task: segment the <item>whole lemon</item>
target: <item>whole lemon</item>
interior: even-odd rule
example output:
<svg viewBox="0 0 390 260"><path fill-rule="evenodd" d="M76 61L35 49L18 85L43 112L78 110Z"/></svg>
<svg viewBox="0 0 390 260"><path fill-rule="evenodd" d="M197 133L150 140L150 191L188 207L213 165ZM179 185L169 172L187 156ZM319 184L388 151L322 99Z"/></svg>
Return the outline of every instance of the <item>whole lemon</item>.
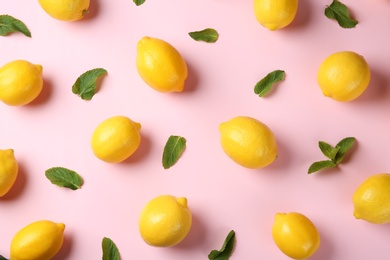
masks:
<svg viewBox="0 0 390 260"><path fill-rule="evenodd" d="M379 173L381 174L376 174L369 177L357 188L353 195L354 212L353 213L356 219L361 219L374 224L382 224L390 222L390 174L386 173Z"/></svg>
<svg viewBox="0 0 390 260"><path fill-rule="evenodd" d="M91 140L91 145L93 152L97 158L109 163L117 163L123 161L132 155L138 148L141 141L141 137L140 133L141 125L124 116L115 116L105 120L97 126L93 133Z"/></svg>
<svg viewBox="0 0 390 260"><path fill-rule="evenodd" d="M63 235L65 227L64 223L57 223L47 220L41 220L32 223L26 226L16 233L11 242L10 251L10 259L15 260L49 260L56 255L61 248L63 243Z"/></svg>
<svg viewBox="0 0 390 260"><path fill-rule="evenodd" d="M184 84L188 74L187 66L185 61L179 52L170 44L160 39L148 37L143 37L138 43L137 48L136 65L139 75L147 85L160 92L181 92L184 88Z"/></svg>
<svg viewBox="0 0 390 260"><path fill-rule="evenodd" d="M58 20L65 21L76 21L81 19L88 13L88 9L90 4L90 0L38 0L40 5L47 14L54 18Z"/></svg>
<svg viewBox="0 0 390 260"><path fill-rule="evenodd" d="M343 102L354 100L364 92L368 86L370 81L371 75L369 66L363 56L351 51L343 51L330 54L321 64L318 70L317 77L318 83L324 95L338 101Z"/></svg>
<svg viewBox="0 0 390 260"><path fill-rule="evenodd" d="M161 195L149 201L140 213L139 222L139 229L141 236L146 243L152 246L161 247L167 247L176 245L186 237L190 230L192 223L192 217L191 212L187 205L187 199L182 197L178 198L170 195Z"/></svg>
<svg viewBox="0 0 390 260"><path fill-rule="evenodd" d="M16 60L10 62L6 64L0 68L0 100L4 102L5 104L13 106L20 106L25 105L29 103L35 99L40 93L42 89L43 85L42 72L42 65L36 65L24 60Z"/></svg>
<svg viewBox="0 0 390 260"><path fill-rule="evenodd" d="M285 254L291 258L296 259L305 259L313 255L318 249L320 245L320 236L318 231L314 224L307 217L300 213L294 212L289 213L277 213L274 218L274 223L272 229L272 233L273 239L278 248Z"/></svg>
<svg viewBox="0 0 390 260"><path fill-rule="evenodd" d="M220 142L225 153L234 161L240 165L249 168L255 169L264 167L272 163L276 159L278 151L275 136L268 126L261 122L253 118L244 116L238 116L220 124L219 126L220 134Z"/></svg>
<svg viewBox="0 0 390 260"><path fill-rule="evenodd" d="M7 150L0 150L0 197L4 196L11 188L14 184L16 180L18 173L18 164L14 156L14 152L11 148Z"/></svg>
<svg viewBox="0 0 390 260"><path fill-rule="evenodd" d="M298 0L254 0L254 10L255 16L258 22L265 27L272 31L283 28L289 25L294 19L296 15L298 7Z"/></svg>

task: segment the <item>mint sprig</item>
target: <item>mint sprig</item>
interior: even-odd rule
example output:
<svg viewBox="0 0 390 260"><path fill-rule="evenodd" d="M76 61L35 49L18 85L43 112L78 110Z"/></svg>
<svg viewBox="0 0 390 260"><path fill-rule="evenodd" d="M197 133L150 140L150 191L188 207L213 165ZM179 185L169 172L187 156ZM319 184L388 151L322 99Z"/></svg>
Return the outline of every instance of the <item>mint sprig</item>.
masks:
<svg viewBox="0 0 390 260"><path fill-rule="evenodd" d="M206 28L206 29L199 31L190 32L189 35L191 38L197 41L203 41L209 43L214 43L218 40L219 36L218 32L214 29L210 28Z"/></svg>
<svg viewBox="0 0 390 260"><path fill-rule="evenodd" d="M315 162L310 166L308 170L308 174L310 174L326 168L332 168L338 166L342 161L345 155L350 149L352 147L356 140L354 137L347 137L338 142L335 147L334 147L327 143L323 141L319 141L319 147L321 151L329 160L324 160Z"/></svg>
<svg viewBox="0 0 390 260"><path fill-rule="evenodd" d="M168 169L176 163L183 152L186 146L186 140L184 137L171 135L165 145L163 153L162 162L164 169Z"/></svg>
<svg viewBox="0 0 390 260"><path fill-rule="evenodd" d="M228 260L232 253L233 252L236 240L235 235L235 231L233 230L231 230L226 237L222 247L220 250L212 250L208 256L209 260Z"/></svg>
<svg viewBox="0 0 390 260"><path fill-rule="evenodd" d="M81 176L74 171L61 167L54 167L45 171L45 175L51 182L51 183L56 185L60 187L71 188L69 189L75 190L80 189L83 183L83 180Z"/></svg>
<svg viewBox="0 0 390 260"><path fill-rule="evenodd" d="M95 68L84 73L80 76L78 77L76 81L72 87L72 91L73 93L78 95L84 100L91 100L94 95L95 95L96 91L96 82L99 77L108 73L107 72L106 70L102 68Z"/></svg>
<svg viewBox="0 0 390 260"><path fill-rule="evenodd" d="M327 18L336 20L341 27L344 28L354 28L358 23L358 21L351 18L349 12L348 7L344 4L340 2L337 0L333 0L333 1L330 5L325 8L325 15Z"/></svg>
<svg viewBox="0 0 390 260"><path fill-rule="evenodd" d="M21 21L9 15L0 15L0 36L6 36L10 33L17 32L19 32L23 34L28 37L31 37L31 33L25 24Z"/></svg>
<svg viewBox="0 0 390 260"><path fill-rule="evenodd" d="M269 73L256 84L254 88L254 93L260 96L260 97L264 97L271 89L273 85L280 81L284 79L285 75L285 72L282 70L275 70Z"/></svg>
<svg viewBox="0 0 390 260"><path fill-rule="evenodd" d="M102 260L120 260L119 250L118 249L116 245L110 238L106 237L104 237L102 241L102 251L103 253Z"/></svg>

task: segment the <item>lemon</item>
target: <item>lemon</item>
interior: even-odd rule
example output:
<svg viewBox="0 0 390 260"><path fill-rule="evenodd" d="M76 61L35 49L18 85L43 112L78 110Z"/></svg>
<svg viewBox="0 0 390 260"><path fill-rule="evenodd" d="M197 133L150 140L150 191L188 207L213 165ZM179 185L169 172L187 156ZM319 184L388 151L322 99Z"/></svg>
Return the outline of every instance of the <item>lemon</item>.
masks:
<svg viewBox="0 0 390 260"><path fill-rule="evenodd" d="M298 0L254 0L254 8L255 16L258 22L265 27L272 31L283 28L289 25L294 19L296 15L298 7Z"/></svg>
<svg viewBox="0 0 390 260"><path fill-rule="evenodd" d="M42 89L43 85L42 72L42 65L36 65L24 60L16 60L10 62L6 64L0 68L0 100L4 102L5 104L13 106L20 106L25 105L29 103L35 99L40 93Z"/></svg>
<svg viewBox="0 0 390 260"><path fill-rule="evenodd" d="M318 249L320 245L320 236L316 227L307 217L300 213L294 212L289 213L278 213L275 215L272 230L273 239L278 248L285 254L291 258L296 259L305 259L313 255Z"/></svg>
<svg viewBox="0 0 390 260"><path fill-rule="evenodd" d="M264 167L272 163L276 159L278 150L275 136L268 126L253 118L244 116L239 116L224 122L219 125L220 135L220 142L225 153L234 161L240 165L249 168L255 169Z"/></svg>
<svg viewBox="0 0 390 260"><path fill-rule="evenodd" d="M90 0L38 0L40 5L47 14L54 18L58 20L65 21L74 21L82 19L84 15L88 13L89 3L90 5Z"/></svg>
<svg viewBox="0 0 390 260"><path fill-rule="evenodd" d="M353 213L356 219L361 219L374 224L382 224L390 222L390 174L386 173L379 173L381 174L376 174L369 177L357 188L353 195L354 212Z"/></svg>
<svg viewBox="0 0 390 260"><path fill-rule="evenodd" d="M7 150L0 150L0 197L4 196L11 188L15 182L18 174L18 164L14 156L14 152L11 148Z"/></svg>
<svg viewBox="0 0 390 260"><path fill-rule="evenodd" d="M178 198L170 195L161 195L149 201L140 213L139 222L139 229L141 236L146 243L152 246L161 247L167 247L176 245L186 237L190 230L192 222L192 217L191 212L187 205L187 199L182 197Z"/></svg>
<svg viewBox="0 0 390 260"><path fill-rule="evenodd" d="M146 84L152 88L160 92L181 92L184 88L184 84L188 74L187 66L185 61L177 50L170 44L160 39L148 37L143 37L138 43L137 47L136 66L139 74Z"/></svg>
<svg viewBox="0 0 390 260"><path fill-rule="evenodd" d="M124 116L115 116L105 120L97 126L93 133L91 140L91 145L93 152L97 158L109 163L117 163L123 161L132 155L138 148L141 141L141 137L140 133L141 125Z"/></svg>
<svg viewBox="0 0 390 260"><path fill-rule="evenodd" d="M10 260L49 260L56 255L61 248L63 243L63 236L65 225L61 223L57 223L47 220L41 220L32 223L26 226L16 233L11 242L10 251Z"/></svg>
<svg viewBox="0 0 390 260"><path fill-rule="evenodd" d="M338 101L343 102L354 100L358 97L365 91L369 84L371 75L369 66L363 56L351 51L343 51L330 54L321 64L318 70L317 77L318 83L324 95Z"/></svg>

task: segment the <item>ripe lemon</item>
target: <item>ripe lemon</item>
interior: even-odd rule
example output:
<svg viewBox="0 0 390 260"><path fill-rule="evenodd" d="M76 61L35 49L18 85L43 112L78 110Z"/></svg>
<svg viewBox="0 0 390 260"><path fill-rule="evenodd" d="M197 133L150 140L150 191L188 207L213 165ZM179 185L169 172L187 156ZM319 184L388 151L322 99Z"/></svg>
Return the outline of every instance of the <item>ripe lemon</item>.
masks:
<svg viewBox="0 0 390 260"><path fill-rule="evenodd" d="M147 85L160 92L179 92L183 91L184 85L188 72L186 63L179 52L170 44L160 39L148 37L143 37L138 43L137 48L136 65L139 75Z"/></svg>
<svg viewBox="0 0 390 260"><path fill-rule="evenodd" d="M289 25L294 19L296 15L298 7L298 0L254 0L254 8L255 16L258 22L265 27L272 31L283 28Z"/></svg>
<svg viewBox="0 0 390 260"><path fill-rule="evenodd" d="M105 120L97 126L93 133L91 140L91 146L95 156L104 161L110 163L117 163L123 161L132 155L138 148L141 141L141 137L140 133L141 125L124 116L115 116Z"/></svg>
<svg viewBox="0 0 390 260"><path fill-rule="evenodd" d="M289 213L277 213L274 218L274 223L272 229L272 233L273 239L278 248L285 254L291 258L296 259L305 259L313 255L318 249L320 245L320 236L316 227L307 217L302 214L294 212Z"/></svg>
<svg viewBox="0 0 390 260"><path fill-rule="evenodd" d="M240 165L249 168L255 169L264 167L272 163L276 159L278 150L277 149L277 145L275 137L272 131L263 123L251 117L239 116L225 122L224 122L219 125L220 135L220 142L225 153L234 161Z"/></svg>
<svg viewBox="0 0 390 260"><path fill-rule="evenodd" d="M353 213L356 219L361 219L371 223L378 224L382 224L390 222L390 174L386 173L382 173L380 174L376 174L369 177L357 188L353 195L354 212Z"/></svg>
<svg viewBox="0 0 390 260"><path fill-rule="evenodd" d="M187 198L179 198L169 195L163 195L155 198L148 202L141 212L139 219L139 229L141 236L146 243L152 246L161 247L167 247L176 245L186 237L190 230L192 222L192 216L190 210L187 205Z"/></svg>
<svg viewBox="0 0 390 260"><path fill-rule="evenodd" d="M89 3L90 5L90 0L38 0L40 5L47 14L54 18L58 20L65 21L74 21L82 19L84 15L88 13Z"/></svg>
<svg viewBox="0 0 390 260"><path fill-rule="evenodd" d="M35 99L40 93L42 89L43 85L42 72L42 65L36 65L24 60L16 60L10 62L6 64L0 68L0 100L4 102L5 104L13 106L20 106L25 105L29 103Z"/></svg>
<svg viewBox="0 0 390 260"><path fill-rule="evenodd" d="M18 164L14 156L14 152L11 148L7 150L0 150L0 197L4 196L11 188L15 182L18 174Z"/></svg>
<svg viewBox="0 0 390 260"><path fill-rule="evenodd" d="M32 223L26 226L16 233L11 242L10 251L10 258L13 260L49 260L56 255L61 248L63 243L63 236L65 225L61 223L57 223L47 220L41 220Z"/></svg>
<svg viewBox="0 0 390 260"><path fill-rule="evenodd" d="M351 51L344 51L340 52L337 52L329 56L323 61L318 70L317 77L318 83L324 95L338 101L343 102L354 100L358 97L365 91L369 84L371 75L369 66L363 56Z"/></svg>

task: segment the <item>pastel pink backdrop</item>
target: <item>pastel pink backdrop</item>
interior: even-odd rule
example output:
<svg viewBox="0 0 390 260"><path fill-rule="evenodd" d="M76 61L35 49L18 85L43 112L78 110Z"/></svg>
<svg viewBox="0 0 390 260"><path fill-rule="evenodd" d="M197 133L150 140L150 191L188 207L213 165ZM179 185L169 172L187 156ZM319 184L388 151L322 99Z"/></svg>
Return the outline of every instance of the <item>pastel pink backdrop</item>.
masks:
<svg viewBox="0 0 390 260"><path fill-rule="evenodd" d="M10 107L0 102L0 149L12 148L20 165L19 177L9 194L0 199L0 253L8 258L11 239L18 230L35 220L46 219L66 224L65 243L54 260L102 259L101 242L103 237L110 237L118 246L122 259L196 260L205 259L211 250L220 248L230 229L236 230L237 244L231 259L243 260L266 259L289 259L274 244L271 234L274 213L300 211L313 221L321 234L321 247L312 258L316 260L373 259L388 259L390 252L388 244L390 225L371 225L353 218L352 194L359 184L371 174L390 171L388 155L390 122L389 117L390 102L389 83L390 53L389 49L390 1L343 0L359 23L355 29L344 29L324 16L324 9L331 1L300 0L297 17L288 28L272 32L258 24L253 13L253 1L223 0L176 1L172 0L158 1L148 0L138 8L132 1L92 0L89 13L83 20L71 23L56 21L43 12L37 1L2 0L0 13L11 15L23 21L32 32L32 39L16 33L0 38L0 66L17 58L43 65L44 89L36 101L24 107ZM278 159L271 166L258 170L250 170L237 165L224 154L220 146L218 124L238 115L252 116L268 125L276 135L279 151ZM152 248L142 241L138 231L138 217L142 208L150 199L163 194L187 197L193 216L193 226L187 238L180 245L170 248ZM178 49L188 63L189 75L184 93L162 94L150 89L138 76L135 65L136 44L144 35L166 40ZM356 100L348 103L339 103L323 96L316 82L317 68L324 58L335 51L352 50L364 56L372 69L372 81L366 92ZM131 158L120 164L107 164L94 157L89 144L92 131L102 120L115 115L125 115L142 124L142 142L140 148ZM357 144L338 168L308 175L306 171L312 162L324 159L317 145L320 140L335 144L346 136L356 136ZM72 93L71 86L79 75L98 66L108 71L99 84L99 90L91 101L84 101ZM45 169L60 166L77 171L86 181L80 190L74 191L52 185L44 175ZM175 166L165 171L161 164L163 147L171 134L184 136L188 146ZM284 69L287 77L265 98L260 98L253 93L254 84L269 72L276 69ZM221 36L215 44L196 42L188 36L188 32L209 28L215 28Z"/></svg>

